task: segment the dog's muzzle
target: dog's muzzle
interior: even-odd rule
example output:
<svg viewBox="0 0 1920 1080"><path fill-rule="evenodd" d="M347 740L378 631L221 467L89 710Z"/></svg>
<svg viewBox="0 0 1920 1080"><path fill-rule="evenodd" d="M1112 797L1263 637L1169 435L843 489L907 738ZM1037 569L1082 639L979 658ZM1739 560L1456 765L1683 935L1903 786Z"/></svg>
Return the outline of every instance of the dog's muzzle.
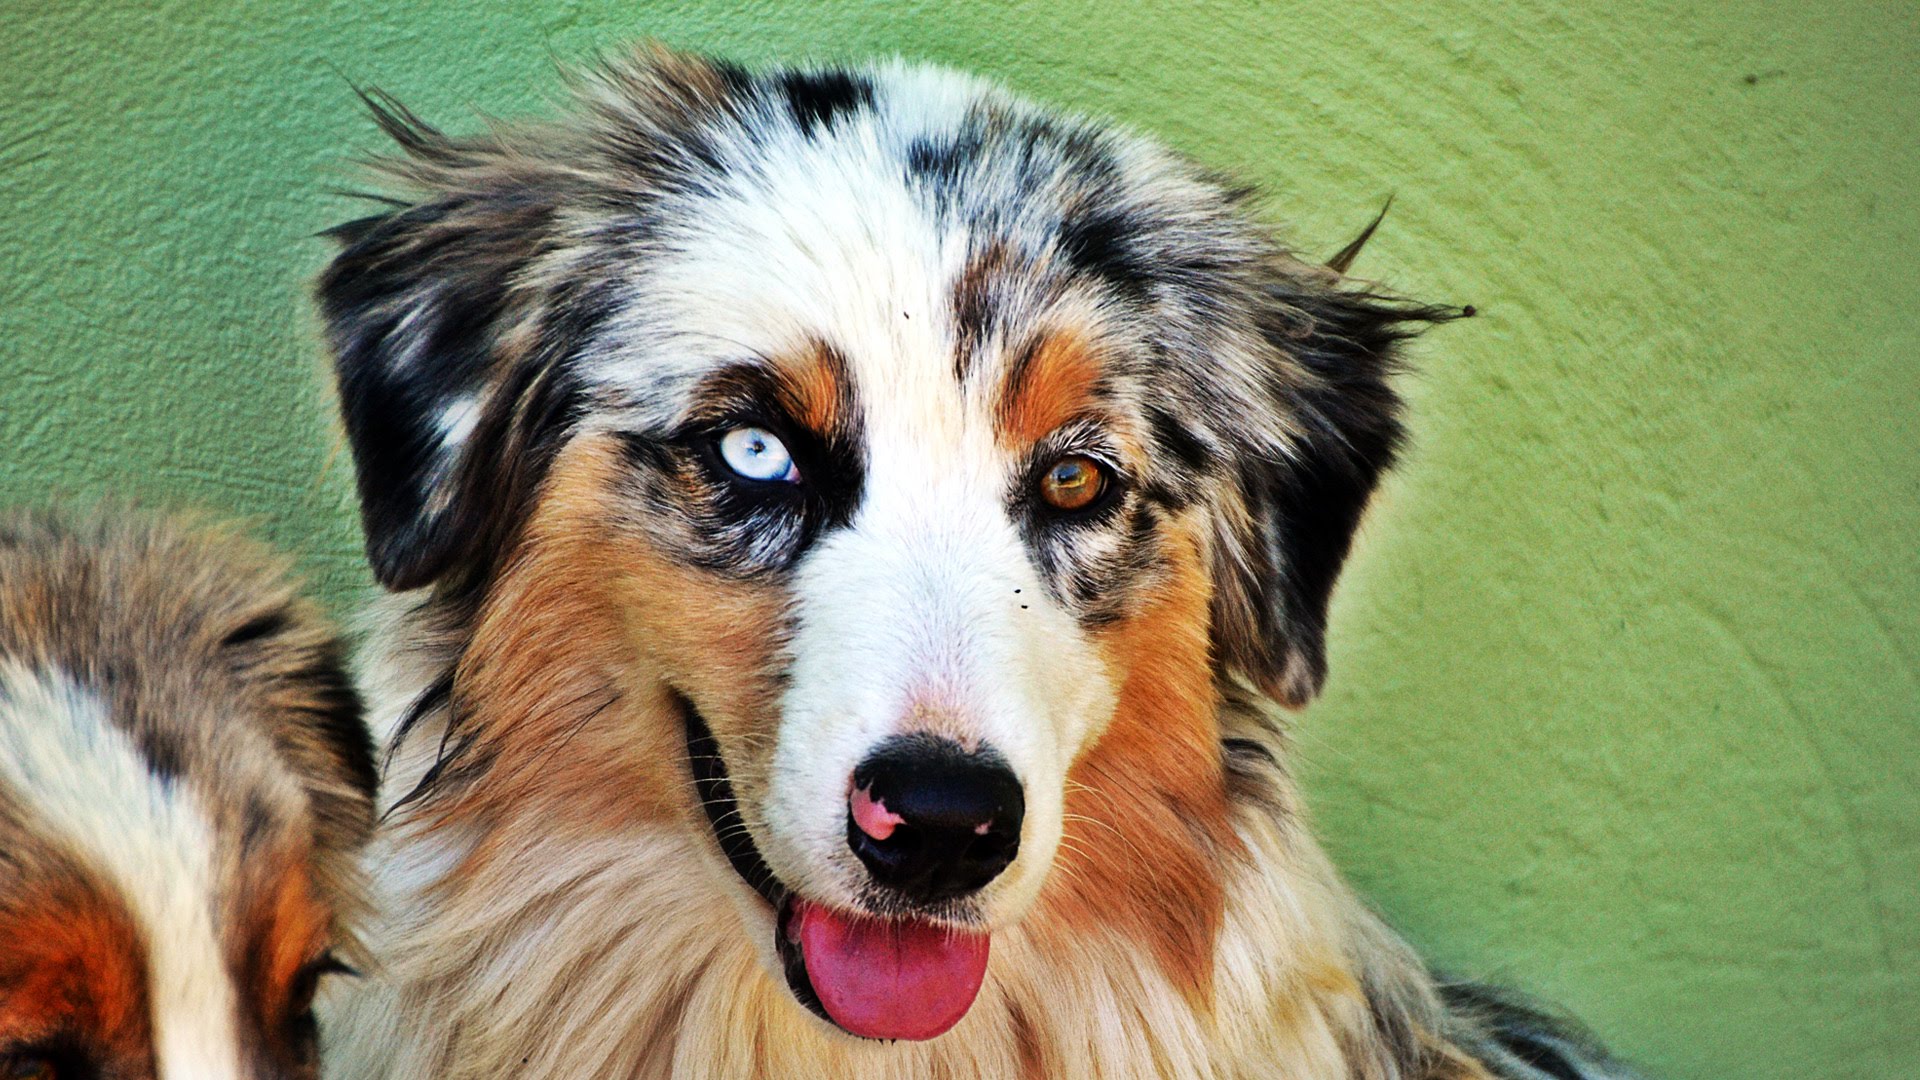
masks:
<svg viewBox="0 0 1920 1080"><path fill-rule="evenodd" d="M967 753L955 744L916 735L888 741L855 772L848 810L848 840L891 913L885 916L830 907L795 894L772 872L748 833L718 741L691 702L680 696L691 775L716 842L737 875L770 904L775 914L775 945L789 989L804 1007L851 1034L874 1039L930 1039L947 1031L968 1012L984 980L992 940L987 932L913 914L931 904L946 906L978 890L1005 869L1016 855L1024 802L1019 782L996 755Z"/></svg>

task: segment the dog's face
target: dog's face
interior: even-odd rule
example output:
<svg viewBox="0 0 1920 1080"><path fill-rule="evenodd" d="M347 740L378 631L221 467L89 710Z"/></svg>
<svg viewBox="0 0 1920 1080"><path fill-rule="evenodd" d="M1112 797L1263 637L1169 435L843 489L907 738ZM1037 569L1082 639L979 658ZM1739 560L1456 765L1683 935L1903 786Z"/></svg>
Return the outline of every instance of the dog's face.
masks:
<svg viewBox="0 0 1920 1080"><path fill-rule="evenodd" d="M1044 113L978 83L924 68L755 75L685 57L657 55L589 79L576 122L454 141L387 107L381 117L409 153L393 170L420 188L415 202L337 230L346 247L320 283L377 574L391 587L431 585L477 612L455 711L479 715L565 668L597 673L567 684L639 721L565 759L712 839L771 914L778 959L798 997L856 1035L928 1038L960 1019L982 979L991 939L1066 879L1099 883L1103 865L1179 854L1224 825L1217 690L1243 678L1294 704L1319 687L1327 597L1361 510L1400 433L1385 375L1404 324L1445 314L1341 287L1337 273L1292 260L1247 220L1237 197L1180 160L1134 138ZM1171 789L1195 808L1193 821L1145 822L1128 837L1075 830L1116 784ZM571 743L478 728L453 744L499 763ZM482 784L472 761L434 774ZM1179 882L1178 864L1141 868Z"/></svg>
<svg viewBox="0 0 1920 1080"><path fill-rule="evenodd" d="M316 1077L318 1032L311 1009L317 985L353 949L346 928L357 913L354 858L372 829L373 766L367 734L335 640L256 551L227 537L193 536L150 525L64 524L10 516L0 519L0 1076L22 1080L171 1080L182 1077L275 1080Z"/></svg>

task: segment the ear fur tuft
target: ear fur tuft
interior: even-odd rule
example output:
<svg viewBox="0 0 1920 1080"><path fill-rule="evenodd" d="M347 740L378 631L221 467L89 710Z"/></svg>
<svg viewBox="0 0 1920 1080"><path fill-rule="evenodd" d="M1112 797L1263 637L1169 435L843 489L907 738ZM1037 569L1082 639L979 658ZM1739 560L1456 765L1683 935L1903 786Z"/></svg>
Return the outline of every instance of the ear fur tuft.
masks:
<svg viewBox="0 0 1920 1080"><path fill-rule="evenodd" d="M1326 262L1326 266L1337 274L1345 275L1358 256L1380 226L1393 203L1393 196L1389 195L1386 201L1375 217L1357 236Z"/></svg>
<svg viewBox="0 0 1920 1080"><path fill-rule="evenodd" d="M1267 283L1261 329L1271 355L1273 403L1280 421L1294 429L1290 452L1279 459L1252 456L1238 463L1238 506L1215 530L1230 554L1216 583L1215 634L1221 659L1284 705L1300 708L1319 692L1326 676L1325 629L1332 591L1360 520L1381 475L1393 464L1404 440L1401 401L1390 382L1400 368L1400 345L1427 326L1463 316L1462 309L1419 304L1365 289L1343 288L1303 269L1277 269Z"/></svg>

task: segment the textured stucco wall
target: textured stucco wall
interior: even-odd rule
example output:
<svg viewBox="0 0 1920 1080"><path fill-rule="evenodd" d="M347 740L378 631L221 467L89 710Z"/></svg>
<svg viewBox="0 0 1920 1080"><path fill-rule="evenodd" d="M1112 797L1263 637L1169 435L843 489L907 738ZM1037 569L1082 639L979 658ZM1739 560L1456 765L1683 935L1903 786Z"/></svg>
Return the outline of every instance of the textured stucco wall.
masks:
<svg viewBox="0 0 1920 1080"><path fill-rule="evenodd" d="M1347 872L1437 961L1463 973L1504 978L1562 1001L1658 1074L1678 1078L1888 1078L1920 1075L1920 337L1920 8L1894 2L1532 5L1498 0L1003 6L845 0L733 4L604 2L370 8L311 2L55 4L7 0L0 21L0 502L127 488L248 516L292 548L343 610L363 585L345 459L332 432L304 284L326 255L312 233L347 214L348 154L375 145L347 81L375 82L446 123L538 107L560 59L643 33L749 60L903 52L984 70L1040 97L1120 117L1272 190L1272 215L1310 250L1334 250L1392 192L1398 202L1359 269L1418 296L1476 303L1484 316L1430 337L1411 388L1419 446L1371 519L1334 611L1332 691L1300 723L1299 748L1323 832Z"/></svg>

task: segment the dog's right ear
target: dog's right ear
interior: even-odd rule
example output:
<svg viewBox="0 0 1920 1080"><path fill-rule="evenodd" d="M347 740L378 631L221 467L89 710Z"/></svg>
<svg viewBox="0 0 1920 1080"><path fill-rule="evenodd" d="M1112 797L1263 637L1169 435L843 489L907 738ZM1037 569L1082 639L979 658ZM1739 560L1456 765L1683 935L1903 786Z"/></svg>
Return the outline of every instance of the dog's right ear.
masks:
<svg viewBox="0 0 1920 1080"><path fill-rule="evenodd" d="M1234 497L1225 502L1218 529L1220 558L1213 604L1214 642L1218 657L1282 704L1300 708L1319 692L1327 673L1325 635L1333 588L1375 487L1394 460L1404 436L1401 401L1392 384L1403 343L1425 327L1473 314L1473 309L1422 304L1379 293L1339 276L1377 225L1379 218L1332 262L1333 277L1289 260L1277 260L1261 287L1261 305L1255 316L1268 350L1271 430L1292 429L1284 453L1241 455L1236 462Z"/></svg>
<svg viewBox="0 0 1920 1080"><path fill-rule="evenodd" d="M379 582L394 590L423 586L472 568L478 556L498 544L540 462L528 452L554 435L540 426L564 422L566 386L549 314L556 307L552 289L534 286L534 262L553 247L554 189L515 172L510 157L484 139L452 140L385 96L363 95L376 119L404 153L380 165L421 193L416 202L388 200L391 210L335 227L327 233L343 246L315 285L356 470L368 558Z"/></svg>

